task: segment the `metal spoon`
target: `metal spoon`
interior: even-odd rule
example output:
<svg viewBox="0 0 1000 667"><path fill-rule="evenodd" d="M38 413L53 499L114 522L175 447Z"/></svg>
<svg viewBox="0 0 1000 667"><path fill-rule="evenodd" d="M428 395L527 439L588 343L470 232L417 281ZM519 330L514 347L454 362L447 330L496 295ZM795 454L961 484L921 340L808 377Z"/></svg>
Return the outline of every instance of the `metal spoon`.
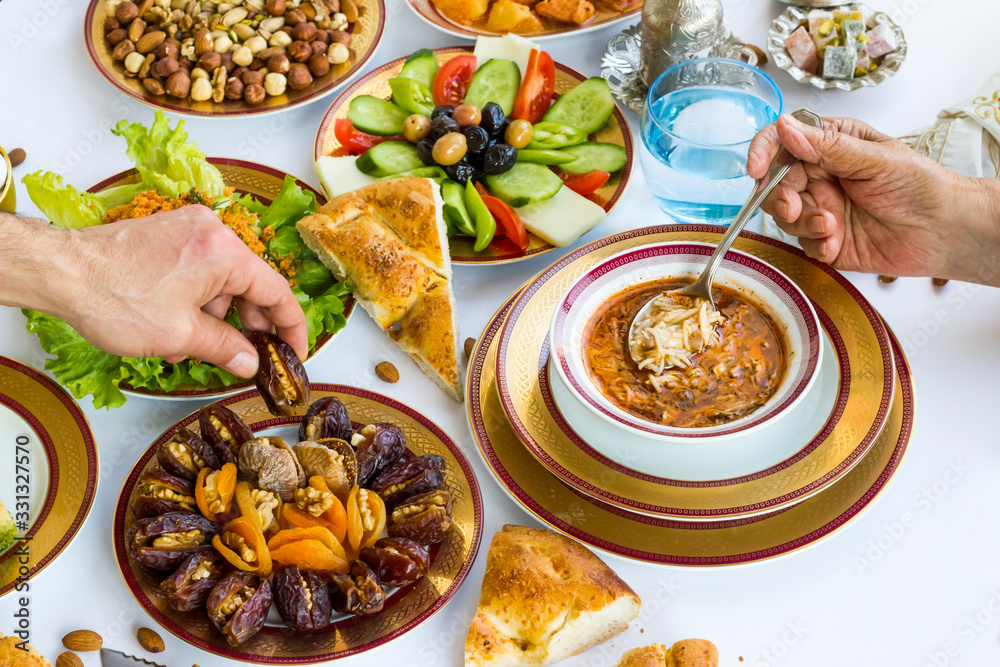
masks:
<svg viewBox="0 0 1000 667"><path fill-rule="evenodd" d="M631 343L636 337L636 323L645 318L656 299L668 294L677 294L706 299L715 308L712 292L713 279L721 262L733 243L750 219L758 210L765 199L787 174L797 160L782 146L773 160L767 175L757 184L722 238L697 280L689 285L661 294L647 302L637 313L629 328L627 343ZM791 114L795 119L819 129L823 127L821 116L808 109L801 109ZM633 360L637 363L643 358L632 353ZM630 353L633 346L629 345Z"/></svg>

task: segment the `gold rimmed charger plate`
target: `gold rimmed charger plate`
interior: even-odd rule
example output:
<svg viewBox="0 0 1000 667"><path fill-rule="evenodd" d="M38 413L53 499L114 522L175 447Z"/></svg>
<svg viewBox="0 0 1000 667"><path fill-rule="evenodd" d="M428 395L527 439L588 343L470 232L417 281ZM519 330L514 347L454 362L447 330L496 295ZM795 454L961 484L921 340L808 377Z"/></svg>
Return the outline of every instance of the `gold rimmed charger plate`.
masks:
<svg viewBox="0 0 1000 667"><path fill-rule="evenodd" d="M833 410L837 413L815 437L791 457L764 470L736 478L707 481L678 480L644 474L607 459L585 445L547 403L540 378L545 372L549 327L556 304L580 275L608 257L638 246L675 241L718 242L725 227L674 225L634 230L600 239L571 253L541 273L517 296L498 342L497 369L500 402L518 437L532 454L559 479L582 492L629 511L659 516L701 521L751 516L788 507L833 484L863 459L885 423L893 393L894 376L891 350L885 329L877 313L844 277L786 244L748 232L738 238L733 248L767 262L794 281L826 316L839 334L841 375L850 383Z"/></svg>
<svg viewBox="0 0 1000 667"><path fill-rule="evenodd" d="M22 539L9 549L0 553L0 597L10 592L18 585L31 579L63 552L81 528L89 512L97 489L98 471L98 456L93 434L85 417L70 395L48 377L14 360L0 356L0 410L10 411L26 424L25 430L6 434L3 480L11 482L10 488L0 484L0 496L19 525L18 534ZM47 488L38 487L46 478ZM47 474L38 474L39 469L45 469Z"/></svg>
<svg viewBox="0 0 1000 667"><path fill-rule="evenodd" d="M564 485L527 451L504 414L497 390L496 360L499 336L516 295L500 309L479 340L471 358L467 382L467 407L472 433L488 468L511 498L544 523L591 546L617 556L655 564L698 567L748 564L788 554L818 542L860 515L883 492L900 465L912 436L914 405L914 390L909 368L895 338L889 333L897 377L892 404L884 428L863 460L833 486L789 508L754 517L705 522L680 521L633 513L598 500Z"/></svg>
<svg viewBox="0 0 1000 667"><path fill-rule="evenodd" d="M260 164L234 159L209 157L208 161L219 168L226 186L234 188L241 195L251 195L266 206L279 194L287 173ZM124 381L119 387L125 394L155 398L184 400L216 398L233 394L254 387L254 380L246 380L227 387L217 384L212 386L194 385L182 385L173 391L153 390L132 386ZM138 182L140 178L135 168L114 175L92 186L87 192L95 193L121 185ZM338 334L327 334L318 338L308 358L313 359L328 346ZM327 203L323 193L296 177L295 182L300 187L315 194L318 206ZM345 305L344 315L347 320L353 312L355 301L353 297L349 297Z"/></svg>
<svg viewBox="0 0 1000 667"><path fill-rule="evenodd" d="M408 451L414 455L436 454L444 458L446 467L444 487L451 493L453 526L442 543L431 551L433 557L427 575L414 584L397 590L389 597L382 612L368 617L347 617L318 632L294 632L285 627L265 626L259 633L233 649L213 627L203 609L182 614L169 608L158 585L168 575L134 563L127 555L124 535L136 517L132 509L138 480L144 471L157 467L156 449L182 427L199 432L196 412L167 429L140 457L126 480L117 503L112 534L117 564L129 591L150 616L166 630L192 645L226 658L259 664L312 664L350 656L375 648L408 632L434 616L456 592L472 566L482 538L483 510L479 487L471 467L461 450L438 426L412 408L380 394L342 385L312 384L312 400L334 395L344 404L355 425L386 422L398 425L405 433ZM254 431L299 425L303 413L292 417L275 417L269 413L256 390L219 401L244 419Z"/></svg>
<svg viewBox="0 0 1000 667"><path fill-rule="evenodd" d="M392 97L388 81L398 75L406 59L400 58L379 67L353 83L336 98L324 116L318 129L314 144L314 160L322 156L335 154L341 146L334 133L334 121L347 117L350 101L360 95L371 95L386 99ZM529 248L523 251L505 238L498 238L480 253L473 251L474 239L460 236L449 239L451 262L466 264L492 264L516 262L555 250L556 246L547 243L533 234L529 234ZM603 129L591 136L590 140L619 145L625 149L627 157L626 165L617 172L590 198L610 213L625 192L632 169L634 154L632 136L626 120L616 104L614 113ZM583 74L561 63L556 63L556 75L555 90L557 95L564 93L586 79ZM472 47L450 47L433 50L439 61L443 63L458 55L472 53Z"/></svg>
<svg viewBox="0 0 1000 667"><path fill-rule="evenodd" d="M111 47L105 39L104 25L106 0L91 0L84 17L84 38L88 56L102 77L122 93L149 106L171 112L201 117L226 118L274 113L306 104L332 93L348 81L374 57L384 31L386 16L385 0L362 0L358 20L351 29L352 38L349 47L349 58L344 63L332 66L327 74L314 80L309 86L301 90L290 90L279 96L267 96L262 104L252 106L242 100L228 100L218 103L211 100L198 102L188 99L182 100L165 95L151 95L138 79L125 76L126 71L121 63L114 60Z"/></svg>

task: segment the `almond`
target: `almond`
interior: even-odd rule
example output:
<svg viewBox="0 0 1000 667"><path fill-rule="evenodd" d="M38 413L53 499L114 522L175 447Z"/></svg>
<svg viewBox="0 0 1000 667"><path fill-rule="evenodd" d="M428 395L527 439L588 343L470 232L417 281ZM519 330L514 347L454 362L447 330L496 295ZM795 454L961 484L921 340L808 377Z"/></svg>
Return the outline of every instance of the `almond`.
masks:
<svg viewBox="0 0 1000 667"><path fill-rule="evenodd" d="M62 642L65 648L71 651L80 652L98 651L103 645L103 639L99 634L91 630L76 630L63 637Z"/></svg>
<svg viewBox="0 0 1000 667"><path fill-rule="evenodd" d="M166 37L166 33L162 31L153 31L142 35L136 43L136 50L140 53L145 55L153 51L163 43Z"/></svg>
<svg viewBox="0 0 1000 667"><path fill-rule="evenodd" d="M135 43L144 35L146 27L145 21L138 17L129 24L128 33L129 40Z"/></svg>
<svg viewBox="0 0 1000 667"><path fill-rule="evenodd" d="M68 651L59 655L56 660L55 667L84 667L82 660L74 653Z"/></svg>
<svg viewBox="0 0 1000 667"><path fill-rule="evenodd" d="M375 369L376 375L382 380L388 383L396 383L399 379L399 372L393 364L387 361L378 363Z"/></svg>
<svg viewBox="0 0 1000 667"><path fill-rule="evenodd" d="M15 148L8 153L8 157L10 161L12 167L16 167L23 163L26 157L26 153L23 149L19 148Z"/></svg>
<svg viewBox="0 0 1000 667"><path fill-rule="evenodd" d="M165 647L163 640L159 634L150 628L142 627L137 632L137 639L142 648L151 653L158 653L163 651Z"/></svg>
<svg viewBox="0 0 1000 667"><path fill-rule="evenodd" d="M465 340L464 347L465 353L467 358L471 358L473 353L476 341L474 338L469 337Z"/></svg>

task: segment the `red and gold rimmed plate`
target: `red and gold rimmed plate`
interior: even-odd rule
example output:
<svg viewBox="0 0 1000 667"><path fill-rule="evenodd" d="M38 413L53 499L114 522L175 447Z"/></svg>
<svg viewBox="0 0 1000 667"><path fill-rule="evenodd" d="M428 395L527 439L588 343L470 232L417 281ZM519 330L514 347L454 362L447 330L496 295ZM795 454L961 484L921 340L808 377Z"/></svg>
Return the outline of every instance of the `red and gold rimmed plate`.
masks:
<svg viewBox="0 0 1000 667"><path fill-rule="evenodd" d="M454 595L472 566L480 544L483 526L483 509L479 488L469 462L450 438L439 427L413 409L387 397L366 390L339 385L312 384L312 400L334 395L342 401L355 424L387 422L397 424L405 433L408 451L415 455L437 454L446 460L445 486L453 498L452 517L454 525L443 542L433 551L430 569L424 578L391 594L382 612L369 617L342 617L322 631L297 633L278 623L268 623L259 633L233 649L210 623L204 610L178 614L167 606L158 584L168 573L154 571L131 561L126 552L125 533L136 517L132 509L137 482L143 472L156 466L156 449L181 427L198 431L197 414L189 415L163 433L138 460L127 479L118 500L113 527L113 541L118 566L128 589L147 613L165 629L193 646L226 658L259 664L297 665L324 662L364 652L411 631L434 615ZM275 417L269 413L255 390L220 401L239 415L257 432L266 431L294 443L301 417Z"/></svg>
<svg viewBox="0 0 1000 667"><path fill-rule="evenodd" d="M243 160L211 157L207 159L221 171L226 186L235 188L236 192L242 195L251 195L263 204L268 206L279 193L287 174L279 170ZM187 400L216 398L244 391L254 386L253 380L246 380L226 388L220 384L213 386L182 385L170 392L133 387L124 381L119 388L127 395L163 399ZM92 193L130 183L138 182L139 178L136 169L130 169L111 176L88 189ZM332 342L337 334L324 334L318 338L309 358L314 358ZM297 185L315 195L319 206L327 201L322 193L300 179L295 179ZM355 304L353 297L349 297L345 305L344 316L349 319Z"/></svg>
<svg viewBox="0 0 1000 667"><path fill-rule="evenodd" d="M774 267L800 287L823 317L837 354L842 381L836 400L829 404L829 419L820 418L812 433L799 434L783 458L772 459L765 466L728 478L706 474L684 478L661 469L654 475L602 455L556 416L551 397L544 394L541 380L548 361L547 336L554 308L577 278L604 259L638 246L675 241L717 243L726 228L713 226L670 226L634 230L601 239L574 251L538 275L517 297L498 342L497 369L500 402L513 428L528 449L550 472L581 492L628 511L690 521L707 521L751 516L790 507L836 482L864 457L884 425L893 393L893 366L890 346L879 316L845 278L787 245L756 234L743 234L733 247ZM621 431L620 440L649 448L634 435ZM796 411L768 429L796 423ZM686 444L657 443L672 455ZM728 447L738 448L749 435L734 438ZM710 465L721 458L706 456Z"/></svg>
<svg viewBox="0 0 1000 667"><path fill-rule="evenodd" d="M14 517L21 540L0 554L0 596L10 593L18 584L28 581L54 560L69 544L81 528L90 510L96 492L98 476L98 455L93 435L85 417L69 394L45 375L14 360L0 356L0 431L5 459L0 466L0 498Z"/></svg>
<svg viewBox="0 0 1000 667"><path fill-rule="evenodd" d="M314 159L335 153L341 146L334 133L334 123L337 119L346 118L351 100L360 95L371 95L387 99L392 95L388 81L398 75L406 58L400 58L374 70L353 83L336 98L322 120L317 132L314 144ZM609 213L621 198L626 190L632 169L634 154L631 132L621 110L616 106L614 114L602 130L591 136L591 140L623 146L628 157L625 166L611 177L591 198L598 203ZM557 248L529 233L529 248L523 251L505 238L499 238L479 254L473 251L474 239L467 237L453 237L449 243L452 262L463 264L491 264L515 262L540 255ZM556 79L555 88L557 95L565 92L588 78L582 74L560 63L556 63ZM472 47L452 47L433 50L440 62L445 62L458 55L472 52Z"/></svg>
<svg viewBox="0 0 1000 667"><path fill-rule="evenodd" d="M863 460L831 488L787 509L760 516L707 522L692 522L646 516L611 506L562 484L526 450L505 416L497 391L496 358L501 332L515 296L502 307L479 339L470 362L467 386L467 407L472 434L489 469L510 497L541 521L590 546L621 557L654 564L697 567L743 565L785 555L814 544L859 516L884 490L900 466L912 435L914 406L913 383L907 363L894 337L890 336L897 378L892 405L884 428Z"/></svg>
<svg viewBox="0 0 1000 667"><path fill-rule="evenodd" d="M641 1L631 5L622 11L616 11L600 2L594 2L597 12L591 20L581 25L542 20L547 23L541 31L520 34L521 36L534 41L542 41L569 34L577 35L611 26L637 17L643 7ZM499 36L503 34L486 29L486 16L471 22L465 23L452 19L434 5L433 0L406 0L406 4L419 17L434 28L455 36L468 39L483 36Z"/></svg>
<svg viewBox="0 0 1000 667"><path fill-rule="evenodd" d="M136 77L127 77L123 65L112 57L112 48L105 38L104 24L106 0L91 0L84 18L84 40L90 60L105 80L122 93L147 105L171 112L201 117L226 118L274 113L309 103L332 93L348 81L367 64L375 54L383 34L386 18L385 0L362 0L358 2L360 11L358 21L350 26L351 38L348 61L331 67L327 74L314 80L308 87L300 90L290 90L279 96L267 96L262 104L251 105L241 100L225 100L219 104L211 100L198 102L188 99L183 100L166 95L151 95Z"/></svg>

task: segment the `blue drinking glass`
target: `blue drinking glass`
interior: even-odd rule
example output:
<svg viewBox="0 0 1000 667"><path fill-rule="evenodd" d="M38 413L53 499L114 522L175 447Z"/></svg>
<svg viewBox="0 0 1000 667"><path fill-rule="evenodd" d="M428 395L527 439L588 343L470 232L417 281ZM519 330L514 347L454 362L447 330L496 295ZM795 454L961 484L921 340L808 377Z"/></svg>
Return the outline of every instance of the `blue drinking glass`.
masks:
<svg viewBox="0 0 1000 667"><path fill-rule="evenodd" d="M640 157L647 185L662 210L680 222L727 224L733 220L753 187L753 180L746 174L746 161L749 144L754 135L777 118L783 107L782 95L774 81L760 70L739 61L720 58L701 58L683 62L667 70L657 78L649 90L641 120L642 147Z"/></svg>

